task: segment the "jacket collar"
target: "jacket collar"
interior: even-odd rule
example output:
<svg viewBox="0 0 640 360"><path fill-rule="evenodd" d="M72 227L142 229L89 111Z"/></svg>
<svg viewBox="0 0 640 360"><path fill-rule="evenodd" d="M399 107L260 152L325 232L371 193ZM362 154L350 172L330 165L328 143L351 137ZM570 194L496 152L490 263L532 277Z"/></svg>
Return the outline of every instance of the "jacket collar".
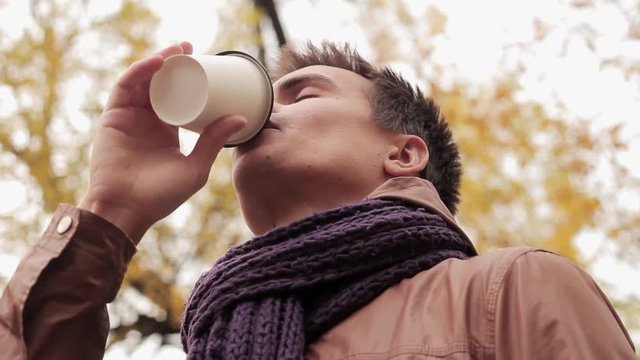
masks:
<svg viewBox="0 0 640 360"><path fill-rule="evenodd" d="M409 201L417 204L435 213L441 217L462 235L471 243L470 239L459 226L451 213L441 200L437 191L434 186L430 181L416 177L395 177L388 180L377 188L365 198L372 199L376 198L383 199L399 199Z"/></svg>

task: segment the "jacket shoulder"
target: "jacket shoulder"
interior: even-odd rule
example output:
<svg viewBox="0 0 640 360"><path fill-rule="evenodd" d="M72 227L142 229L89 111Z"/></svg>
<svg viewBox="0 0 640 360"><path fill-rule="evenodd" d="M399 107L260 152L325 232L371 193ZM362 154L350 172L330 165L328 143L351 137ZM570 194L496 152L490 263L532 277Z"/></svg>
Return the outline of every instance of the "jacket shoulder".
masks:
<svg viewBox="0 0 640 360"><path fill-rule="evenodd" d="M490 357L509 354L504 358L529 359L541 354L539 348L545 349L543 358L586 358L632 358L633 344L619 316L593 278L570 260L552 252L537 248L519 247L492 250L484 254L465 260L450 259L433 268L435 279L442 278L441 284L449 284L449 299L463 305L457 309L466 316L467 335L479 354ZM513 339L527 339L518 342Z"/></svg>
<svg viewBox="0 0 640 360"><path fill-rule="evenodd" d="M612 305L592 277L571 261L559 255L546 251L526 252L513 261L496 286L495 293L488 309L488 317L490 321L489 340L496 354L502 354L509 358L530 359L535 355L541 358L592 359L634 359L634 348L628 333Z"/></svg>
<svg viewBox="0 0 640 360"><path fill-rule="evenodd" d="M432 276L443 277L457 284L457 288L464 292L471 291L478 297L483 297L489 302L494 301L508 274L515 264L521 262L525 258L535 258L545 262L558 256L545 250L531 247L513 247L507 248L494 249L480 255L463 260L453 259L446 260L430 270L418 275L415 279L417 283L426 280ZM568 262L564 258L560 261Z"/></svg>

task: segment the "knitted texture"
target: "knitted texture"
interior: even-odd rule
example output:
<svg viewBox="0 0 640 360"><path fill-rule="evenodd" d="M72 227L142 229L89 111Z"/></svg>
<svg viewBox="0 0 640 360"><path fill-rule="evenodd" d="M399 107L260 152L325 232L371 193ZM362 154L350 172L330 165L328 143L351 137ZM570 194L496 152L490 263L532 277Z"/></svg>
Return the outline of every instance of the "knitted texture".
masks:
<svg viewBox="0 0 640 360"><path fill-rule="evenodd" d="M325 332L374 299L388 288L429 268L448 258L464 259L476 255L473 245L438 216L412 204L396 200L368 200L313 215L285 227L277 229L232 249L198 280L188 300L181 331L183 345L189 360L236 359L303 359L305 345L315 341Z"/></svg>

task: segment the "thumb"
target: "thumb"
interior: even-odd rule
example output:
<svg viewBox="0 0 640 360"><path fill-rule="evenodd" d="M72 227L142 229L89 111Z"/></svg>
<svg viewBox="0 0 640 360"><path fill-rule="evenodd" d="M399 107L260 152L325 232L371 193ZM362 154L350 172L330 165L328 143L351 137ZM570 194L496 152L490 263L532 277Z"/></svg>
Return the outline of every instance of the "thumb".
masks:
<svg viewBox="0 0 640 360"><path fill-rule="evenodd" d="M216 121L202 132L193 150L189 156L198 166L211 167L215 159L229 137L246 126L247 120L243 117L238 115L225 117Z"/></svg>

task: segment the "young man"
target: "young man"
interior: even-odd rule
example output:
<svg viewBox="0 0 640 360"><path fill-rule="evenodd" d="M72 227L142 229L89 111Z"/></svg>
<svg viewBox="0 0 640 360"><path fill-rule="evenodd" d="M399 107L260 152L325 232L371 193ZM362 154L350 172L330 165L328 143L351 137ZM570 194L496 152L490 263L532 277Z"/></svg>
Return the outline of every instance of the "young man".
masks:
<svg viewBox="0 0 640 360"><path fill-rule="evenodd" d="M559 256L540 250L525 248L497 250L480 256L454 220L461 172L457 147L436 105L390 70L374 68L350 49L325 44L298 52L285 48L274 77L276 98L270 121L254 140L235 149L233 179L246 223L258 237L232 250L197 282L184 311L182 338L188 359L341 359L345 358L550 359L635 359L633 346L620 320L602 292L588 275ZM152 224L169 214L206 183L212 163L227 138L246 122L235 115L218 121L202 134L190 156L180 154L176 129L159 121L148 104L148 81L169 55L192 52L189 43L182 43L132 65L117 81L102 116L94 142L89 190L77 208L61 204L43 238L23 260L0 300L0 346L4 359L101 359L109 325L104 305L114 299L135 246Z"/></svg>

